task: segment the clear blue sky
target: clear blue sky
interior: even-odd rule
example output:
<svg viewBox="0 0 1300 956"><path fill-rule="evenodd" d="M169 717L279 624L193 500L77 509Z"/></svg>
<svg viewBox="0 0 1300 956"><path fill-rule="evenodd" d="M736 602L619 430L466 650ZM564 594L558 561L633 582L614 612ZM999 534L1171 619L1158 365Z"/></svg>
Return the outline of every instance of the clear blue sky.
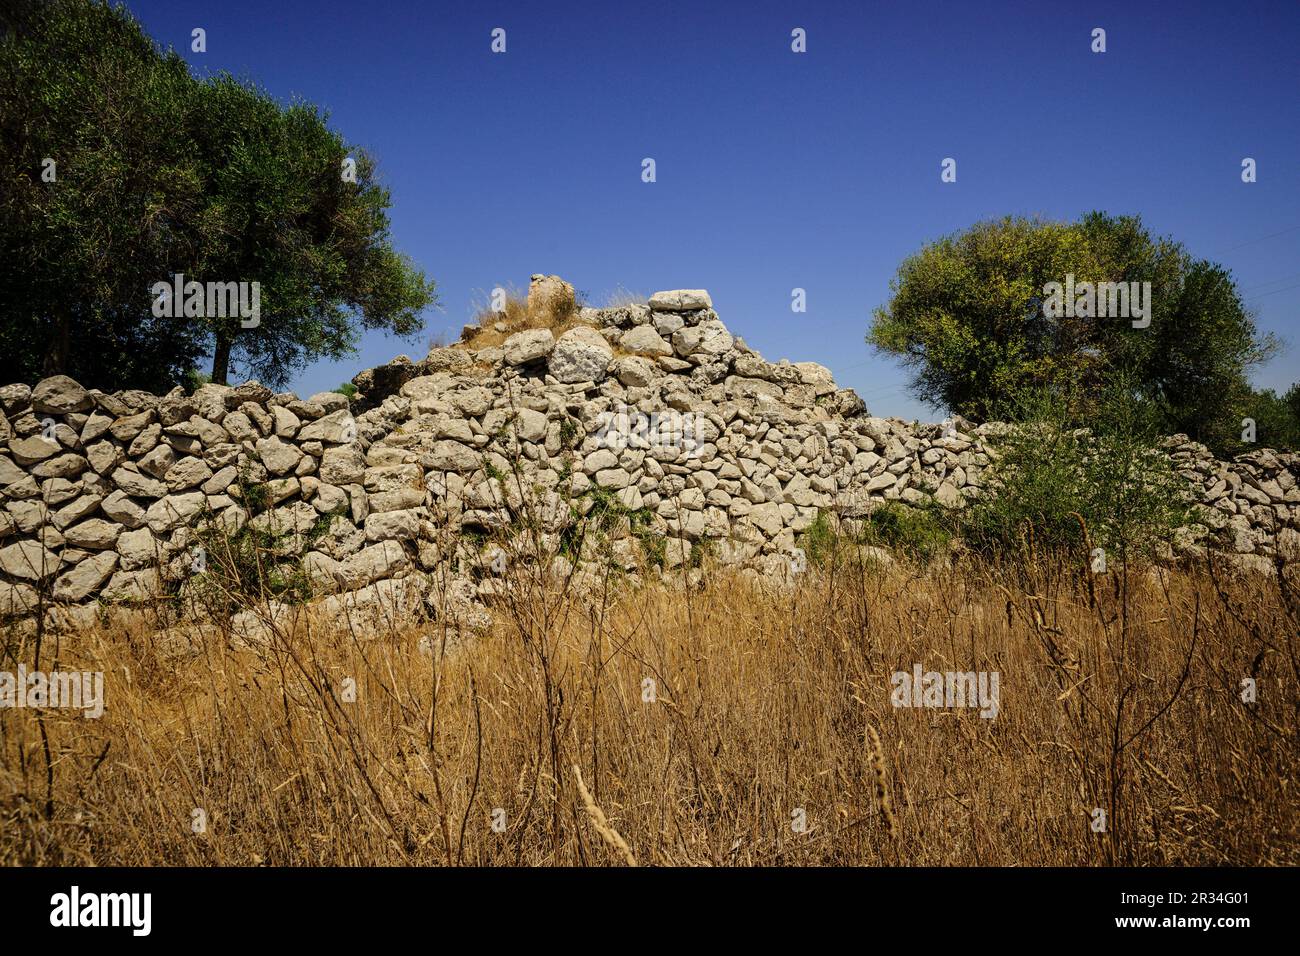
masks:
<svg viewBox="0 0 1300 956"><path fill-rule="evenodd" d="M819 360L862 394L875 414L932 419L940 416L908 396L900 369L864 345L863 334L900 261L927 241L989 217L1022 213L1069 219L1091 209L1140 214L1150 227L1231 268L1264 327L1296 344L1256 377L1259 385L1286 388L1300 370L1300 2L846 2L839 3L569 2L538 3L318 0L128 0L127 5L159 42L177 47L199 73L225 69L254 80L278 97L301 96L330 110L332 126L377 155L381 179L393 190L393 237L439 284L442 309L428 312L425 332L414 344L371 333L353 359L310 367L293 382L301 394L329 388L403 351L418 358L438 331L457 335L479 291L510 282L524 288L531 273L559 273L599 305L611 291L706 287L725 323L768 359ZM1241 158L1257 159L1258 183L1241 183ZM207 53L189 52L192 28L207 30ZM1092 28L1107 29L1107 53L1090 52ZM507 54L490 53L490 32L507 30ZM957 159L957 183L940 183L940 162ZM807 54L790 51L793 28L807 30ZM807 313L789 309L794 287L807 289ZM640 181L644 157L657 160L657 183Z"/></svg>

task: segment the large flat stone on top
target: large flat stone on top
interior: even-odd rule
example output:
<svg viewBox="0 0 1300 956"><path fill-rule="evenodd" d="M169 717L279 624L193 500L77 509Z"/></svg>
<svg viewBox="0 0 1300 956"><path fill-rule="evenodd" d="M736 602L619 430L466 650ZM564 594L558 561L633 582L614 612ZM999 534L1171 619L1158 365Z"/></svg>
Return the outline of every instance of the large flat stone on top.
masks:
<svg viewBox="0 0 1300 956"><path fill-rule="evenodd" d="M693 311L712 307L711 297L706 290L692 289L682 289L658 292L651 296L649 300L649 307L655 311L678 312Z"/></svg>

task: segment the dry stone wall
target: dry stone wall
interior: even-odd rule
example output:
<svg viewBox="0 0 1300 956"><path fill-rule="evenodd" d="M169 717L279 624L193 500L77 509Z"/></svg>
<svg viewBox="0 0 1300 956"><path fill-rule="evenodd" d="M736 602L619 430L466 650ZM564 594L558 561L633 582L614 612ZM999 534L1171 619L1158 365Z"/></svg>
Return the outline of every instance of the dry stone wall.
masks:
<svg viewBox="0 0 1300 956"><path fill-rule="evenodd" d="M815 363L768 362L725 327L702 289L656 293L646 305L583 310L558 338L550 328L518 330L493 347L439 347L417 362L404 357L356 376L358 396L276 394L254 382L156 396L134 390L105 395L61 376L0 389L0 617L32 615L41 588L55 604L84 606L157 596L194 571L192 556L205 528L235 532L251 520L295 539L313 587L345 605L384 581L415 592L433 569L473 557L488 532L526 516L554 541L578 513L610 505L636 517L638 533L613 540L611 557L631 571L643 562L645 535L659 536L663 565L679 566L696 543L708 542L723 562L780 564L821 511L856 517L884 500L957 506L984 493L986 427L920 425L872 417L854 391L837 387L828 369ZM1223 463L1181 436L1167 448L1207 507L1204 527L1192 533L1261 566L1300 539L1297 457L1263 450ZM533 283L553 295L558 278L538 276Z"/></svg>

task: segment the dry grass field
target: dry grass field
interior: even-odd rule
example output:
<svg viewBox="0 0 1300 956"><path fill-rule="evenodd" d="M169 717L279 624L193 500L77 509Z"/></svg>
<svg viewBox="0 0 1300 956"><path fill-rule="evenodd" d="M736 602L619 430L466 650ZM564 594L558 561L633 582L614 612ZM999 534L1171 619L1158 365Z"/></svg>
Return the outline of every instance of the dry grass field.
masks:
<svg viewBox="0 0 1300 956"><path fill-rule="evenodd" d="M211 638L196 657L162 660L149 628L116 626L43 643L43 666L105 671L107 711L96 721L68 711L0 710L0 862L12 865L951 865L1294 865L1300 862L1297 804L1300 604L1288 578L1236 577L1210 567L1093 575L1055 563L887 569L840 554L784 587L707 566L692 583L596 581L581 592L525 571L511 578L489 632L468 638L413 620L369 636L304 612L257 648ZM1001 694L996 718L983 719L975 709L893 707L889 676L921 664L925 670L998 672ZM31 638L9 637L8 655L31 662ZM1258 701L1242 702L1242 680L1257 680Z"/></svg>

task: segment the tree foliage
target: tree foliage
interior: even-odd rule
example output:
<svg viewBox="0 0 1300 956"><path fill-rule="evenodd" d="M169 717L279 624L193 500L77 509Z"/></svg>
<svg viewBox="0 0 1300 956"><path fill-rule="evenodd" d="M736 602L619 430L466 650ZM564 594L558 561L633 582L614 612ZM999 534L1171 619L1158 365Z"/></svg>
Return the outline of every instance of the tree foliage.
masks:
<svg viewBox="0 0 1300 956"><path fill-rule="evenodd" d="M283 106L263 90L226 74L196 79L175 51L161 51L124 9L88 0L21 0L0 25L0 143L9 160L0 187L0 337L20 379L61 371L101 388L141 387L160 391L185 380L205 356L212 356L212 381L223 382L232 367L277 388L311 360L350 355L362 329L383 329L405 337L420 332L420 312L434 301L434 284L391 246L387 213L392 197L376 180L373 157L348 145L316 107L300 101ZM238 317L155 318L150 287L179 273L199 282L260 282L261 323L243 329ZM342 175L343 161L355 159L355 183ZM47 158L54 161L54 181L47 181Z"/></svg>
<svg viewBox="0 0 1300 956"><path fill-rule="evenodd" d="M0 140L6 160L0 182L0 328L10 376L30 380L46 372L65 371L94 384L161 388L177 381L203 354L202 335L193 327L152 317L148 285L184 264L182 226L197 206L198 181L193 174L195 149L173 133L172 122L187 124L189 73L179 56L160 53L127 17L99 4L35 3L21 12L0 41Z"/></svg>
<svg viewBox="0 0 1300 956"><path fill-rule="evenodd" d="M1240 416L1252 397L1246 373L1273 355L1279 343L1259 332L1229 273L1220 265L1194 257L1172 239L1152 237L1138 218L1093 212L1072 223L1005 217L932 242L903 262L891 284L891 300L876 310L868 341L882 351L899 357L913 372L912 389L922 400L977 420L990 420L995 407L1033 388L1098 396L1120 376L1137 383L1137 398L1158 410L1161 431L1185 433L1215 445L1240 429ZM1049 316L1044 308L1047 283L1064 283L1070 274L1076 283L1151 282L1150 325L1136 329L1129 318ZM1076 404L1085 424L1096 405Z"/></svg>
<svg viewBox="0 0 1300 956"><path fill-rule="evenodd" d="M1281 397L1272 389L1262 389L1253 392L1246 401L1244 419L1249 418L1255 425L1254 447L1269 447L1293 451L1300 450L1300 383L1295 383ZM1251 444L1238 437L1235 442L1230 436L1223 444L1228 451L1238 452L1250 450Z"/></svg>

